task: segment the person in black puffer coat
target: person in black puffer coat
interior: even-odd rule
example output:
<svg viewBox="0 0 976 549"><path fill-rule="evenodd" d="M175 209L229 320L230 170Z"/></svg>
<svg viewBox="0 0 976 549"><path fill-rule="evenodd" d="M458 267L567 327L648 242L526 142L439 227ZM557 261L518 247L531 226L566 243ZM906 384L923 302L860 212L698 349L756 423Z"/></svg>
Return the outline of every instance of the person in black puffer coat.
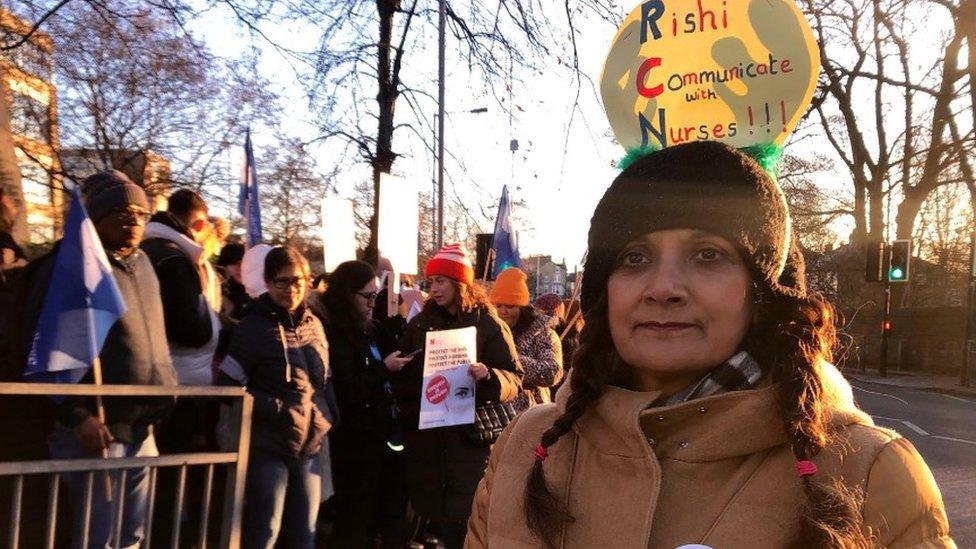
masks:
<svg viewBox="0 0 976 549"><path fill-rule="evenodd" d="M248 466L243 544L245 548L273 548L284 526L286 548L314 548L315 529L321 490L321 473L318 456L325 438L336 418L335 402L328 384L330 376L328 346L321 323L303 303L310 282L308 262L294 247L275 247L265 258L264 276L268 289L234 330L228 355L220 365L220 383L243 385L254 398L250 458Z"/></svg>
<svg viewBox="0 0 976 549"><path fill-rule="evenodd" d="M359 549L379 537L385 547L403 547L405 539L406 492L403 482L403 461L396 444L388 444L396 435L397 410L385 361L395 370L410 360L401 356L389 338L379 336L383 327L371 317L378 295L376 275L371 265L361 261L351 261L340 264L329 277L327 287L321 298L328 340L333 383L342 421L329 435L335 488L334 506L336 513L329 547Z"/></svg>
<svg viewBox="0 0 976 549"><path fill-rule="evenodd" d="M418 430L426 332L476 326L477 362L470 366L469 373L475 381L476 404L513 402L522 391L523 370L518 359L510 329L496 314L483 289L475 284L470 260L459 244L448 244L425 266L425 274L430 282L430 296L421 312L410 321L400 343L401 352L405 354L420 351L394 376L407 456L407 481L410 503L416 512L431 522L448 549L462 546L475 490L484 473L490 448L470 442L464 425Z"/></svg>

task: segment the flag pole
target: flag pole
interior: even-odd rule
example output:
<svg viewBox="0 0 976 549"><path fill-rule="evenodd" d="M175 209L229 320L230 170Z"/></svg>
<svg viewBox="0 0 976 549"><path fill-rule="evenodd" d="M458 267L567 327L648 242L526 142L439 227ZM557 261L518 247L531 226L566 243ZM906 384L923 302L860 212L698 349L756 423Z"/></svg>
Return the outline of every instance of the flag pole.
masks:
<svg viewBox="0 0 976 549"><path fill-rule="evenodd" d="M106 426L106 415L102 395L95 395L96 403L96 412L98 419L102 426ZM96 355L93 361L93 376L94 384L100 386L103 384L100 357ZM103 481L106 499L107 503L112 501L112 482L109 471L105 470L103 477ZM103 459L108 459L108 449L103 447L101 451L101 455Z"/></svg>
<svg viewBox="0 0 976 549"><path fill-rule="evenodd" d="M482 279L487 282L489 273L494 256L494 249L490 247L487 253L486 261L485 263L485 267Z"/></svg>

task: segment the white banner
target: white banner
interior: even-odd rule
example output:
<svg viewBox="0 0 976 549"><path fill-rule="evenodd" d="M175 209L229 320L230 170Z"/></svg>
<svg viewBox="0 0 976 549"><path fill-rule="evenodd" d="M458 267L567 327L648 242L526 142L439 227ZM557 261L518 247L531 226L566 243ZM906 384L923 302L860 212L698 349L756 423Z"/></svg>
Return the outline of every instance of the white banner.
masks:
<svg viewBox="0 0 976 549"><path fill-rule="evenodd" d="M380 194L378 244L380 255L390 261L391 269L397 273L418 274L417 263L419 227L419 215L418 194L415 185L399 177L382 174L380 184Z"/></svg>

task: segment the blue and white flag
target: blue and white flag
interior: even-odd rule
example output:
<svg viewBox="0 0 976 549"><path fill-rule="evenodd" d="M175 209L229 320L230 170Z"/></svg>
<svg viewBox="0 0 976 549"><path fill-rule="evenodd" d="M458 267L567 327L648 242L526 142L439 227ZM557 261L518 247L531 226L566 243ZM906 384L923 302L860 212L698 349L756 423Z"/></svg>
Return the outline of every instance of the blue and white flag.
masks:
<svg viewBox="0 0 976 549"><path fill-rule="evenodd" d="M522 267L518 249L517 239L511 223L511 206L506 185L504 186L499 206L492 243L492 247L494 258L494 265L492 271L492 279L496 278L499 273L509 267Z"/></svg>
<svg viewBox="0 0 976 549"><path fill-rule="evenodd" d="M112 269L95 229L82 204L76 187L72 192L72 201L67 218L63 237L56 254L52 273L31 347L24 375L26 381L66 383L77 383L84 377L100 352L110 329L125 312L125 303L112 273Z"/></svg>
<svg viewBox="0 0 976 549"><path fill-rule="evenodd" d="M240 214L245 218L247 238L247 248L252 247L262 241L262 227L256 167L249 128L246 133L245 147L245 162L243 167L240 185L239 203L238 208Z"/></svg>

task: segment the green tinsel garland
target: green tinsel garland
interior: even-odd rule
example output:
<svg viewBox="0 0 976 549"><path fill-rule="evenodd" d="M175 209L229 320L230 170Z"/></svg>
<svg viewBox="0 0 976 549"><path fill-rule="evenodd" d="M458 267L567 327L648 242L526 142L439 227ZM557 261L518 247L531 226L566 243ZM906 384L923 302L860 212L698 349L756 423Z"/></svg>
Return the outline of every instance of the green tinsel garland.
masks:
<svg viewBox="0 0 976 549"><path fill-rule="evenodd" d="M783 147L772 143L767 143L741 148L742 152L751 157L775 180L777 179L779 167L782 160L783 152ZM618 169L625 170L638 159L646 155L657 151L659 148L651 145L643 147L639 147L628 149L626 154L617 164Z"/></svg>

